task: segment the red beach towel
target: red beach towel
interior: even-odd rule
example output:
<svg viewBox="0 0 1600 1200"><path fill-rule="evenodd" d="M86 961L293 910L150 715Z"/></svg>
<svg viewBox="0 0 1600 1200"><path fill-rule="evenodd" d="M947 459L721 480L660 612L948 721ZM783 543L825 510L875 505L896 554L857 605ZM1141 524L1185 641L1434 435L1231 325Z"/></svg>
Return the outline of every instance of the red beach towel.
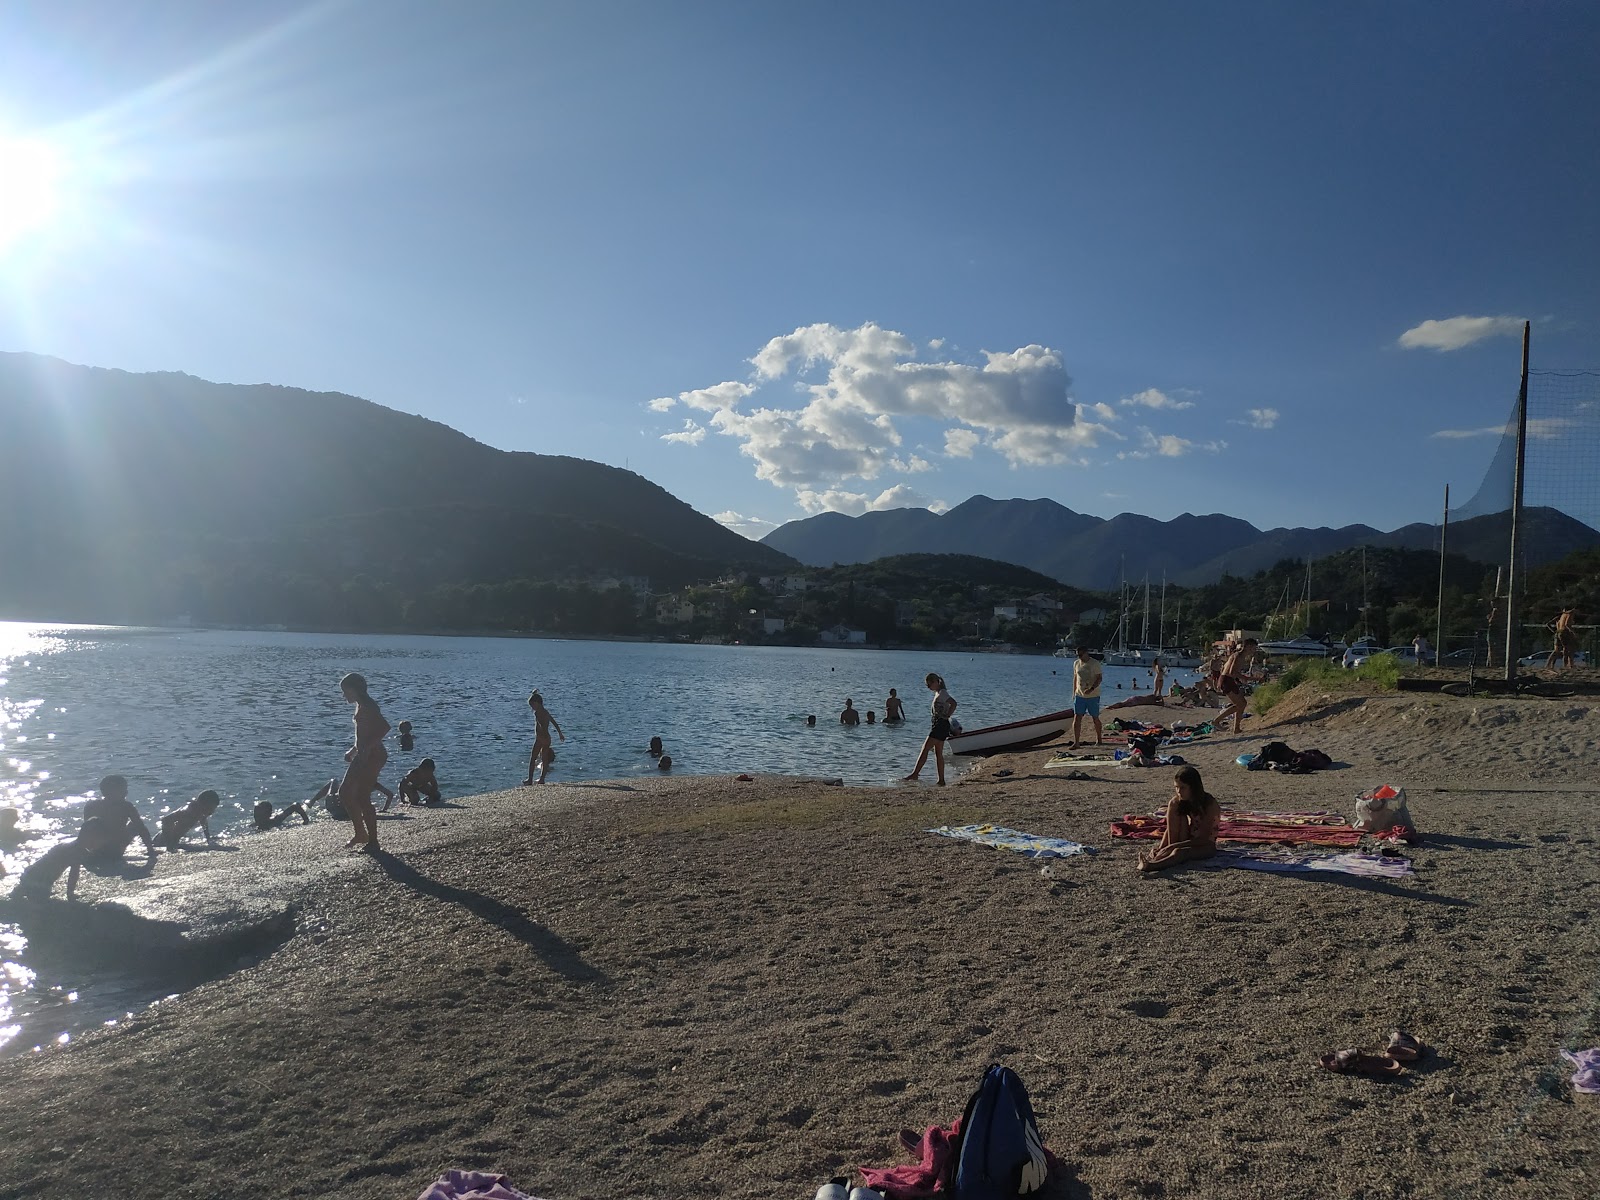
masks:
<svg viewBox="0 0 1600 1200"><path fill-rule="evenodd" d="M1364 832L1348 825L1341 815L1324 812L1292 812L1236 811L1224 809L1218 830L1218 840L1246 843L1339 846L1352 847L1360 844ZM1120 838L1158 840L1165 831L1165 815L1145 815L1129 814L1109 824L1111 836Z"/></svg>

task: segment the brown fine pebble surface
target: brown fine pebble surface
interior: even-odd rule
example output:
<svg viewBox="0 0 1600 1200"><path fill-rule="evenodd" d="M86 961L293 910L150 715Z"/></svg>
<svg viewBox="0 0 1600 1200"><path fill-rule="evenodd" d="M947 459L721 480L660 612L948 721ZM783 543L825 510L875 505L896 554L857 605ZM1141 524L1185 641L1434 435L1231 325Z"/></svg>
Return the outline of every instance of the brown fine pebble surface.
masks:
<svg viewBox="0 0 1600 1200"><path fill-rule="evenodd" d="M526 789L382 821L383 855L341 854L348 827L329 821L247 840L239 853L164 856L152 881L89 880L87 900L132 899L158 884L165 904L204 903L219 888L293 902L298 930L283 945L117 1029L0 1063L0 1196L412 1198L448 1166L500 1169L522 1190L553 1200L626 1197L808 1198L829 1175L904 1161L896 1133L955 1118L987 1062L1009 1063L1028 1084L1045 1139L1069 1166L1051 1194L1076 1197L1592 1197L1600 1193L1600 1099L1571 1095L1557 1049L1600 1044L1600 787L1593 770L1600 706L1587 701L1474 701L1400 695L1328 698L1286 697L1280 722L1183 748L1223 804L1242 808L1351 810L1354 795L1383 781L1403 785L1428 840L1411 851L1417 874L1402 882L1189 868L1144 878L1133 869L1137 845L1108 838L1111 818L1161 807L1172 772L1079 763L1086 781L1044 767L1048 750L987 760L952 788L851 789L798 780L684 777ZM1099 853L1049 863L928 834L928 827L975 820L1086 842ZM1325 1050L1381 1047L1392 1029L1411 1031L1433 1051L1391 1083L1328 1073L1316 1065ZM1232 759L1271 737L1327 751L1343 767L1309 777L1244 771Z"/></svg>

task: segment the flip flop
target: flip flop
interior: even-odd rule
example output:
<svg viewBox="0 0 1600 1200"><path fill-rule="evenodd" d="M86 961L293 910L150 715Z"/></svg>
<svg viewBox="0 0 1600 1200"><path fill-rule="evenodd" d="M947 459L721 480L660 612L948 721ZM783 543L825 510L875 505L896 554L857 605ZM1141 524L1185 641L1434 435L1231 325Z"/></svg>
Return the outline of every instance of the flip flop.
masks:
<svg viewBox="0 0 1600 1200"><path fill-rule="evenodd" d="M1401 1063L1387 1054L1373 1054L1354 1049L1348 1049L1321 1055L1318 1061L1322 1067L1335 1073L1358 1074L1376 1078L1393 1078L1401 1072Z"/></svg>
<svg viewBox="0 0 1600 1200"><path fill-rule="evenodd" d="M1403 1063L1414 1062L1427 1052L1427 1047L1413 1036L1403 1031L1394 1031L1390 1036L1385 1052L1395 1060Z"/></svg>

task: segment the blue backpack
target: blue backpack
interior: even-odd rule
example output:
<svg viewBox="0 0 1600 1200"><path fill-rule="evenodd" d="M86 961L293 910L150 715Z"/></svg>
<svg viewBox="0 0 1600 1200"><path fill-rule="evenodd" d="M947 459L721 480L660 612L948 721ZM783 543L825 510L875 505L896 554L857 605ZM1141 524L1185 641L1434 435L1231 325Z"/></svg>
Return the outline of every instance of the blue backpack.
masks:
<svg viewBox="0 0 1600 1200"><path fill-rule="evenodd" d="M947 1186L955 1200L1006 1200L1041 1189L1047 1180L1048 1162L1029 1098L1020 1078L1007 1067L991 1064L965 1109L952 1177Z"/></svg>

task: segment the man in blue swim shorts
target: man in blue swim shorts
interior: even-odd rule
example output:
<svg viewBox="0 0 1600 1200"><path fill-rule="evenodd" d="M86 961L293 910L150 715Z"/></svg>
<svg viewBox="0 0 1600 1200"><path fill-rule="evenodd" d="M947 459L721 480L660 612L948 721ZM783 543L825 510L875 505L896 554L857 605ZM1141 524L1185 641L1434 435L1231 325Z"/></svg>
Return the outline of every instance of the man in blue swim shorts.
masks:
<svg viewBox="0 0 1600 1200"><path fill-rule="evenodd" d="M1088 647L1080 644L1077 648L1077 658L1074 664L1074 709L1072 749L1080 745L1082 720L1085 714L1091 718L1096 736L1096 745L1103 742L1103 732L1100 717L1100 692L1103 673L1100 663L1091 656Z"/></svg>

